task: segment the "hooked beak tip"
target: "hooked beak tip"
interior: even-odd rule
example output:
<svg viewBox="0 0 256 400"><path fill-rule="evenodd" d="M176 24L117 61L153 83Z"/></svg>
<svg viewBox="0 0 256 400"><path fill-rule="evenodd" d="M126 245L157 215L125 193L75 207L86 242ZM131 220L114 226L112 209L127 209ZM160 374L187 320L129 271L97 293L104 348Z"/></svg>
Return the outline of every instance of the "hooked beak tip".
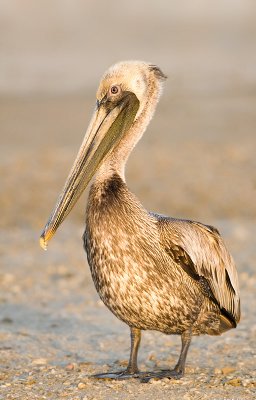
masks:
<svg viewBox="0 0 256 400"><path fill-rule="evenodd" d="M48 243L52 237L53 237L56 230L54 227L50 227L49 224L47 224L40 237L40 238L39 242L42 249L46 251L47 249Z"/></svg>
<svg viewBox="0 0 256 400"><path fill-rule="evenodd" d="M42 234L39 241L41 248L46 251L47 249L47 240L46 240L44 235Z"/></svg>

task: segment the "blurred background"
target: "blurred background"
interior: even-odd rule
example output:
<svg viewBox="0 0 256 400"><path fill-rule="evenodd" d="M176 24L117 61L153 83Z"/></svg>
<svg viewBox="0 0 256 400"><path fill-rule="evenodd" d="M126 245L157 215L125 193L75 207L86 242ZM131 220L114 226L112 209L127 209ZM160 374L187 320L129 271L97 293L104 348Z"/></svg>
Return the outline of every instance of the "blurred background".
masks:
<svg viewBox="0 0 256 400"><path fill-rule="evenodd" d="M256 157L256 2L252 0L157 0L102 1L82 0L0 0L0 118L1 134L0 163L1 255L3 261L1 271L0 327L13 351L13 360L29 356L15 347L17 331L33 331L38 337L48 329L49 315L57 317L55 323L62 324L66 317L72 324L63 328L63 332L81 322L81 314L93 315L98 303L87 268L80 238L84 228L85 197L81 200L50 244L48 254L43 253L37 244L39 236L63 185L81 142L95 104L95 93L101 76L110 65L120 60L135 59L149 61L160 66L168 78L155 116L146 134L133 153L127 166L127 183L148 209L177 217L196 219L219 227L237 261L242 287L247 296L244 307L249 306L255 281ZM112 333L112 316L107 314L106 326ZM49 357L49 344L44 347L42 338L41 349ZM28 340L31 351L38 352Z"/></svg>
<svg viewBox="0 0 256 400"><path fill-rule="evenodd" d="M95 94L100 77L110 65L120 60L133 59L145 60L159 65L169 78L155 117L145 137L134 153L128 167L128 182L148 208L179 216L196 218L255 217L256 209L252 198L255 194L255 147L256 115L255 108L256 86L256 5L254 0L194 1L110 1L106 2L70 0L56 1L2 0L0 4L0 38L1 163L2 173L1 195L2 223L31 225L39 230L47 217L63 184L87 126L95 101ZM84 209L77 206L71 219L78 213L80 217ZM17 184L19 193L17 200Z"/></svg>

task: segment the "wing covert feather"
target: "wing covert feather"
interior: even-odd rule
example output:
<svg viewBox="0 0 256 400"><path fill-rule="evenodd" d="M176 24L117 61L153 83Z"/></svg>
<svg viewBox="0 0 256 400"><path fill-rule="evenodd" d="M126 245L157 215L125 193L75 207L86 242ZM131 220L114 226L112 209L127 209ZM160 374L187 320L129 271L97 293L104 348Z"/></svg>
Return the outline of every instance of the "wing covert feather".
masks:
<svg viewBox="0 0 256 400"><path fill-rule="evenodd" d="M176 219L162 216L154 214L159 226L161 243L167 252L177 263L181 265L184 270L195 279L202 277L206 279L213 294L220 307L225 309L233 318L237 323L240 318L240 298L237 271L233 259L228 251L222 238L216 228L193 221ZM175 245L177 251L177 246L184 251L175 252Z"/></svg>

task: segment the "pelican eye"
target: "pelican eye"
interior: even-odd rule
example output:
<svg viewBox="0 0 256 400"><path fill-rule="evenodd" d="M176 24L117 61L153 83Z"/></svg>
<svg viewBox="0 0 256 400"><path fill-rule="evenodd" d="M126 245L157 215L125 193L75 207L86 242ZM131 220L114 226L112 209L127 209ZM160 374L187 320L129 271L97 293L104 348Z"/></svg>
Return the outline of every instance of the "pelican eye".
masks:
<svg viewBox="0 0 256 400"><path fill-rule="evenodd" d="M119 94L121 91L121 90L120 86L116 85L114 85L110 87L110 94L115 95Z"/></svg>

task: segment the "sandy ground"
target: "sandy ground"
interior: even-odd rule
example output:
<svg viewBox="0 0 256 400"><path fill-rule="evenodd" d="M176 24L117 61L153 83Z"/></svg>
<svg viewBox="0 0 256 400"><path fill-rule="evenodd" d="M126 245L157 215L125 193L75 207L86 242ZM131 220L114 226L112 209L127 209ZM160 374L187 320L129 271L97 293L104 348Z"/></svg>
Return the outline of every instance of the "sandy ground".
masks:
<svg viewBox="0 0 256 400"><path fill-rule="evenodd" d="M0 173L1 187L0 252L1 256L0 287L0 400L65 399L69 400L148 399L180 399L235 400L256 398L256 319L255 306L256 270L256 157L256 72L255 48L256 26L255 2L248 0L206 2L202 0L193 1L123 2L107 1L99 13L98 2L18 1L3 0L0 7L0 71L0 124L1 128ZM91 374L125 368L129 353L129 330L108 311L99 300L91 279L81 240L84 227L85 194L50 244L47 253L40 249L38 239L70 168L80 144L94 105L94 95L100 74L114 61L128 58L151 60L159 65L169 77L163 97L147 133L130 158L127 170L127 183L148 209L178 217L195 219L219 227L236 262L241 286L242 318L238 328L220 337L198 337L193 340L188 356L186 376L180 381L154 381L145 385L135 380L115 382L91 380ZM144 332L138 360L142 371L174 366L180 350L180 338L153 332Z"/></svg>

